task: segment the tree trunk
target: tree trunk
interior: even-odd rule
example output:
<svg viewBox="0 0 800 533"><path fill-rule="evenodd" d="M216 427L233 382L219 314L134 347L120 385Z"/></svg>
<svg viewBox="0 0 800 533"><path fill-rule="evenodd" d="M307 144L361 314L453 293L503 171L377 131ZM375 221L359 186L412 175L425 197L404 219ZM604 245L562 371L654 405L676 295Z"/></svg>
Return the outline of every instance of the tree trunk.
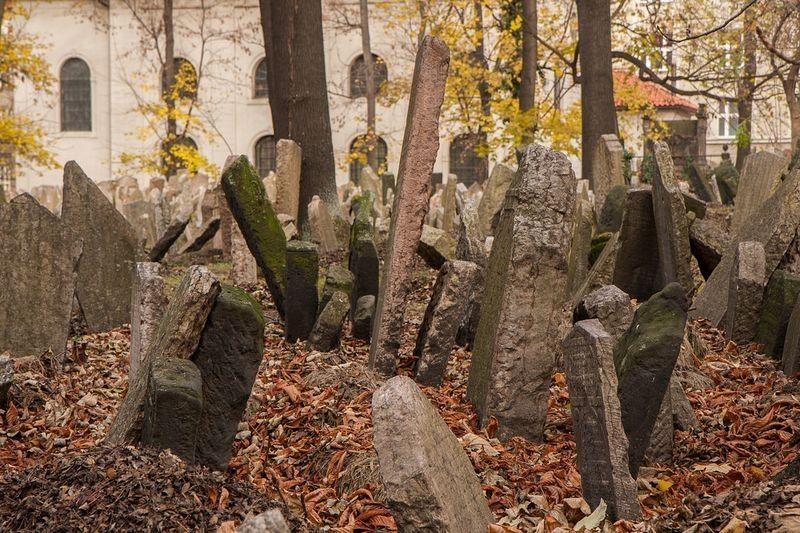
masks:
<svg viewBox="0 0 800 533"><path fill-rule="evenodd" d="M486 57L484 38L482 0L474 0L473 5L475 13L475 29L477 36L477 44L474 53L474 59L477 66L485 71L488 70L488 63ZM491 120L491 97L489 85L483 76L478 82L478 87L481 106L481 112L484 118ZM484 183L488 177L488 157L480 157L476 171L479 183ZM480 125L478 131L478 142L472 147L473 151L478 145L485 146L488 142L487 135L483 125Z"/></svg>
<svg viewBox="0 0 800 533"><path fill-rule="evenodd" d="M755 10L751 9L746 12L744 33L742 45L743 71L737 86L737 109L739 120L739 126L743 131L746 143L737 146L736 167L741 173L746 156L751 153L752 135L752 121L755 80L757 72L757 60L756 56L757 38L755 31Z"/></svg>
<svg viewBox="0 0 800 533"><path fill-rule="evenodd" d="M320 0L260 0L261 20L265 43L268 72L269 97L274 134L277 139L287 138L296 141L302 149L302 160L298 225L302 235L308 235L307 207L313 196L318 195L327 204L332 215L337 218L342 217L336 191L335 168L326 80L321 4Z"/></svg>
<svg viewBox="0 0 800 533"><path fill-rule="evenodd" d="M800 140L800 105L796 93L798 78L798 73L800 69L797 65L791 65L788 70L786 76L781 79L782 85L789 110L791 133L791 144L793 153L798 150L798 140Z"/></svg>
<svg viewBox="0 0 800 533"><path fill-rule="evenodd" d="M371 47L371 42L369 24L368 0L360 0L361 37L362 39L362 52L364 59L367 108L367 141L366 145L368 165L378 172L378 162L376 149L376 96L377 92L375 80L375 67Z"/></svg>
<svg viewBox="0 0 800 533"><path fill-rule="evenodd" d="M175 144L177 135L177 122L175 116L175 104L174 91L175 79L174 42L173 0L164 0L163 20L165 36L165 48L163 69L165 82L164 93L164 100L167 110L167 134L162 145L165 156L165 176L167 180L177 172L177 165L172 153L172 149Z"/></svg>
<svg viewBox="0 0 800 533"><path fill-rule="evenodd" d="M6 0L0 0L0 28L2 28L2 24L4 20L4 14L6 2Z"/></svg>
<svg viewBox="0 0 800 533"><path fill-rule="evenodd" d="M593 187L592 162L597 144L602 134L617 134L617 122L614 102L611 51L611 33L610 0L577 0L579 31L580 70L582 125L582 179L588 179Z"/></svg>
<svg viewBox="0 0 800 533"><path fill-rule="evenodd" d="M522 64L519 99L520 110L524 112L533 108L535 104L536 72L538 56L537 35L538 30L537 25L538 20L536 0L522 0L522 25Z"/></svg>

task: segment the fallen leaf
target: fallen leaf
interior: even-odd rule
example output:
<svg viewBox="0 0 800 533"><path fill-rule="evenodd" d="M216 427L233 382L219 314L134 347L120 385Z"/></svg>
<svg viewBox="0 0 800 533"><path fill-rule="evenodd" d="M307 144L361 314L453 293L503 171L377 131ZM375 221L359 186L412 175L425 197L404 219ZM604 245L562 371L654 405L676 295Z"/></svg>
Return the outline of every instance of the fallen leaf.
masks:
<svg viewBox="0 0 800 533"><path fill-rule="evenodd" d="M583 529L590 530L598 527L602 524L606 517L607 505L602 497L596 509L588 516L579 521L574 528L577 532Z"/></svg>

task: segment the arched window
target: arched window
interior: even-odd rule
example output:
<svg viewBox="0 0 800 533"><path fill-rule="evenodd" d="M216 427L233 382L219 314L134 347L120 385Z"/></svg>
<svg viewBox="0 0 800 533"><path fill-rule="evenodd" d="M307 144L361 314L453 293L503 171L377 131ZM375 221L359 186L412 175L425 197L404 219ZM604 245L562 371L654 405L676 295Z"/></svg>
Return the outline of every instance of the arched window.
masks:
<svg viewBox="0 0 800 533"><path fill-rule="evenodd" d="M264 98L268 97L268 75L266 58L262 58L259 62L256 67L254 74L254 89L253 94L254 98Z"/></svg>
<svg viewBox="0 0 800 533"><path fill-rule="evenodd" d="M385 171L387 166L387 160L388 148L386 142L380 137L375 138L375 145L374 149L376 153L378 167L381 171ZM366 135L359 135L350 145L350 155L365 154L367 146L367 139ZM363 166L361 157L353 158L350 164L350 180L358 184Z"/></svg>
<svg viewBox="0 0 800 533"><path fill-rule="evenodd" d="M60 73L61 131L91 131L91 77L90 70L86 62L78 58L71 58L62 65Z"/></svg>
<svg viewBox="0 0 800 533"><path fill-rule="evenodd" d="M350 71L350 94L351 98L358 98L366 95L366 68L363 55L360 55L351 62ZM373 54L376 91L379 91L382 84L388 81L388 69L384 60L375 54Z"/></svg>
<svg viewBox="0 0 800 533"><path fill-rule="evenodd" d="M195 68L189 60L181 57L175 57L173 61L176 81L176 85L179 79L182 83L179 93L179 97L184 98L193 98L197 92L197 73ZM161 81L162 93L166 93L168 91L166 75L166 70L162 69Z"/></svg>
<svg viewBox="0 0 800 533"><path fill-rule="evenodd" d="M270 171L274 171L276 167L276 141L272 135L268 135L260 137L255 145L255 151L254 158L256 170L260 177L266 177Z"/></svg>
<svg viewBox="0 0 800 533"><path fill-rule="evenodd" d="M477 181L484 181L487 168L485 158L480 157L476 154L475 149L478 144L476 137L471 134L463 134L454 138L450 145L449 151L450 163L450 173L455 174L458 181L468 186Z"/></svg>

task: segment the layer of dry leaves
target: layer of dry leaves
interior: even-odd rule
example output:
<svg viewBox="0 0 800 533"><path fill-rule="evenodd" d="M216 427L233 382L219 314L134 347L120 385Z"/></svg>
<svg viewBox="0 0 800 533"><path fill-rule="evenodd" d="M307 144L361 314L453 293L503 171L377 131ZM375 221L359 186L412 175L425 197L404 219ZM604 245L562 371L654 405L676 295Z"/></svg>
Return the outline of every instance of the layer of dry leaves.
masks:
<svg viewBox="0 0 800 533"><path fill-rule="evenodd" d="M56 523L45 524L48 511L36 511L36 502L55 506L55 494L73 495L57 503L58 516L82 517L88 524L137 524L159 515L161 522L148 522L144 529L197 529L230 531L248 513L282 504L304 529L336 531L393 531L396 525L383 501L377 462L371 443L370 396L383 380L365 369L369 345L346 335L341 348L328 354L309 351L301 344L289 345L263 286L251 288L268 315L265 355L238 437L227 476L184 465L170 455L98 448L125 388L129 332L125 329L75 338L62 366L55 356L36 362L19 360L12 405L0 416L0 529L59 529ZM675 464L643 467L638 484L645 522L604 524L605 530L723 531L800 530L800 480L790 479L778 484L769 481L798 455L798 386L750 347L730 345L704 323L695 324L709 353L698 364L709 388L687 390L701 427L693 432L675 432ZM474 465L498 522L493 531L567 531L591 512L580 496L580 476L576 469L567 387L562 373L554 376L544 443L531 443L518 438L502 444L494 438L493 426L481 431L465 394L470 352L455 348L443 387L423 389L461 442ZM420 266L408 307L400 372L410 371L410 352L431 288L433 272ZM145 464L158 489L132 473ZM85 487L91 479L99 479L104 490L87 495ZM115 508L90 503L110 501L105 493L115 494ZM102 477L109 467L120 473L112 479ZM160 509L149 495L158 490ZM228 494L225 505L220 504L221 494Z"/></svg>

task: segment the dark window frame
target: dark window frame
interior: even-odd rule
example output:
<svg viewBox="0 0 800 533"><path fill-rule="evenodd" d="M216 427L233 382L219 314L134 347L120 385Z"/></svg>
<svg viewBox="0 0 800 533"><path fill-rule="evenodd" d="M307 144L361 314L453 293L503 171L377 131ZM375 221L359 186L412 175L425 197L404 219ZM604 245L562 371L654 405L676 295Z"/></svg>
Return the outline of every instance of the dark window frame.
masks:
<svg viewBox="0 0 800 533"><path fill-rule="evenodd" d="M275 171L277 154L276 153L276 141L274 135L264 135L258 138L254 146L254 153L253 162L259 177L263 178L267 176L270 171Z"/></svg>
<svg viewBox="0 0 800 533"><path fill-rule="evenodd" d="M268 98L269 96L267 63L266 58L262 58L256 65L253 74L253 98Z"/></svg>
<svg viewBox="0 0 800 533"><path fill-rule="evenodd" d="M377 159L378 167L386 169L388 162L388 145L382 137L377 136L376 139L375 149L377 153ZM349 172L350 181L357 183L359 182L362 170L364 166L359 159L354 159L350 161ZM361 140L365 138L364 134L356 137L350 144L350 154L359 153L357 148Z"/></svg>
<svg viewBox="0 0 800 533"><path fill-rule="evenodd" d="M349 69L349 85L350 97L354 99L366 96L366 69L363 54L359 54L351 63ZM373 53L375 72L375 77L376 91L379 92L382 84L388 81L388 66L383 58Z"/></svg>
<svg viewBox="0 0 800 533"><path fill-rule="evenodd" d="M86 61L77 57L73 57L66 60L62 65L59 73L60 95L60 108L61 132L92 132L92 102L91 79L91 69Z"/></svg>

